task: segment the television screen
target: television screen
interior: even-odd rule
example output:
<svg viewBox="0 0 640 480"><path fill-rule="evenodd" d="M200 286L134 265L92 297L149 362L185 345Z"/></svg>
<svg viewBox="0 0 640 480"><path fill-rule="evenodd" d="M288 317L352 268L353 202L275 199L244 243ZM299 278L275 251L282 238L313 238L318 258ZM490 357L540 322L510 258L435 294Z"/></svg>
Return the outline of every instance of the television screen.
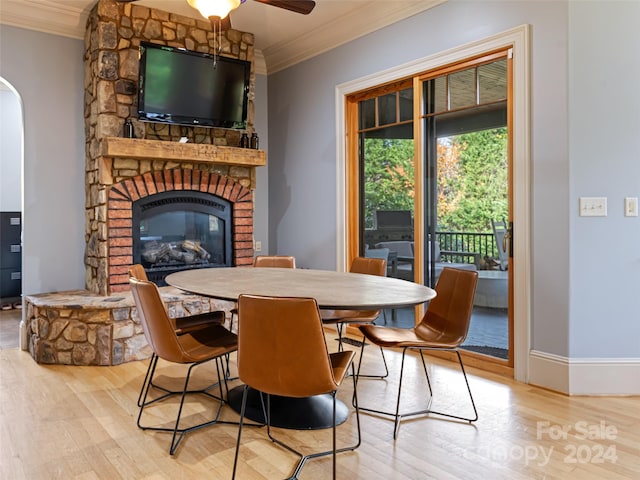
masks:
<svg viewBox="0 0 640 480"><path fill-rule="evenodd" d="M221 128L246 129L250 75L250 62L226 57L210 55L156 44L142 43L139 69L138 116L140 120L146 121Z"/></svg>

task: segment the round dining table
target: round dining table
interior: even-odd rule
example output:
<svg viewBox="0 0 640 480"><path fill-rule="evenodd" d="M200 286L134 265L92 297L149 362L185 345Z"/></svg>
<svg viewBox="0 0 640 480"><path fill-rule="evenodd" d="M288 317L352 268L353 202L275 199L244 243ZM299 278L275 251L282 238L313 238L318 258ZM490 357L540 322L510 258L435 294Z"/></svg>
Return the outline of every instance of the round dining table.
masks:
<svg viewBox="0 0 640 480"><path fill-rule="evenodd" d="M190 293L236 302L241 294L287 297L306 297L315 299L320 309L373 310L413 306L427 302L436 296L436 292L428 287L396 278L327 270L279 268L224 267L220 268L203 268L186 270L168 275L165 280L167 284ZM303 429L330 428L333 424L331 396L327 394L305 398L271 397L271 424L280 428ZM255 421L264 423L264 419L260 392L250 389L245 416ZM235 411L240 411L243 387L239 386L229 391L228 402ZM348 408L341 402L337 402L336 423L343 423L348 417Z"/></svg>

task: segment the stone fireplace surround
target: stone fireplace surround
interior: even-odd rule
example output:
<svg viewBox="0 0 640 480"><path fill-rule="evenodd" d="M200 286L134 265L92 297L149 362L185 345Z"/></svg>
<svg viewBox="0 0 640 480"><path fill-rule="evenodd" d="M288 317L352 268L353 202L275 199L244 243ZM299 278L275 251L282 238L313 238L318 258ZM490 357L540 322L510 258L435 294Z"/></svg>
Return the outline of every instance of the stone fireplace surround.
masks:
<svg viewBox="0 0 640 480"><path fill-rule="evenodd" d="M253 260L253 191L255 187L255 168L266 164L265 151L238 148L241 131L145 124L135 120L137 97L137 52L141 40L210 53L215 52L253 62L253 34L228 30L221 36L214 35L209 23L129 3L120 3L113 0L99 0L89 15L85 40L86 232L86 290L25 296L25 324L23 342L36 362L78 365L112 365L147 358L150 354L128 286L127 270L132 261L131 206L136 199L163 191L193 190L219 196L233 204L233 261L235 266L251 265ZM234 306L226 302L186 294L170 287L161 287L161 294L172 318L214 310L230 310ZM133 118L136 139L119 138L125 118ZM252 68L249 111L248 132L253 131L253 105L254 77ZM191 143L181 144L176 141L186 135Z"/></svg>
<svg viewBox="0 0 640 480"><path fill-rule="evenodd" d="M139 47L143 41L211 54L215 53L252 62L250 83L248 117L248 132L253 132L254 61L253 34L228 29L219 35L213 33L209 20L198 20L142 6L136 3L124 3L113 0L99 0L88 16L85 50L86 221L85 282L88 290L97 294L106 295L128 289L126 278L127 266L131 264L131 240L126 238L126 230L131 224L130 203L159 189L194 190L206 192L217 189L224 195L239 195L230 188L244 189L236 214L239 222L249 222L245 202L252 202L252 191L255 186L254 167L264 165L264 152L238 148L241 131L143 122L137 121L137 93ZM234 265L242 265L252 257L252 225L235 223L234 242L239 254L234 259ZM121 138L125 119L132 119L136 139ZM204 178L215 181L215 185L201 185ZM178 143L182 137L187 137L188 143ZM248 248L239 242L250 242Z"/></svg>
<svg viewBox="0 0 640 480"><path fill-rule="evenodd" d="M128 287L128 269L132 262L131 207L134 200L165 191L183 191L188 190L209 193L232 203L234 266L250 266L253 261L253 188L256 167L267 164L265 151L207 145L195 145L161 141L111 138L106 141L101 162L101 178L111 178L126 166L131 175L110 184L105 205L108 245L107 255L109 268L102 277L109 290L106 294L86 290L25 296L28 348L33 358L39 363L82 365L113 365L146 358L152 353L144 337L135 306ZM217 310L231 311L234 303L187 294L171 287L161 287L161 294L171 317L179 317ZM219 171L235 174L238 180ZM87 253L91 252L92 245L87 245Z"/></svg>

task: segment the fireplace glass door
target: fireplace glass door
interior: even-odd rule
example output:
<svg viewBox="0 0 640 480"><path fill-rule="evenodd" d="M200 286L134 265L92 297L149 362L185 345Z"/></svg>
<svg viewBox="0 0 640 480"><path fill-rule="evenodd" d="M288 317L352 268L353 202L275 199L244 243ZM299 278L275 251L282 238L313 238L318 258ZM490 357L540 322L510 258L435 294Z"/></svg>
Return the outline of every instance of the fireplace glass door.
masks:
<svg viewBox="0 0 640 480"><path fill-rule="evenodd" d="M134 204L134 262L142 264L151 280L161 284L165 276L176 271L195 268L232 266L230 206L226 201L214 196L197 192L166 192L144 198Z"/></svg>

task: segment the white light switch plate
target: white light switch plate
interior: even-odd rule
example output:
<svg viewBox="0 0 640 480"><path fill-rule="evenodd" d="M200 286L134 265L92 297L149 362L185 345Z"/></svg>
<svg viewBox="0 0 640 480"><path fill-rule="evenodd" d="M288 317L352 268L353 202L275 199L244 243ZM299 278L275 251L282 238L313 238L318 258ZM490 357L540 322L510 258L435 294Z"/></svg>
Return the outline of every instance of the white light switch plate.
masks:
<svg viewBox="0 0 640 480"><path fill-rule="evenodd" d="M579 212L580 216L607 216L607 197L580 197L579 202Z"/></svg>
<svg viewBox="0 0 640 480"><path fill-rule="evenodd" d="M638 217L638 197L625 197L624 202L624 215L627 217Z"/></svg>

